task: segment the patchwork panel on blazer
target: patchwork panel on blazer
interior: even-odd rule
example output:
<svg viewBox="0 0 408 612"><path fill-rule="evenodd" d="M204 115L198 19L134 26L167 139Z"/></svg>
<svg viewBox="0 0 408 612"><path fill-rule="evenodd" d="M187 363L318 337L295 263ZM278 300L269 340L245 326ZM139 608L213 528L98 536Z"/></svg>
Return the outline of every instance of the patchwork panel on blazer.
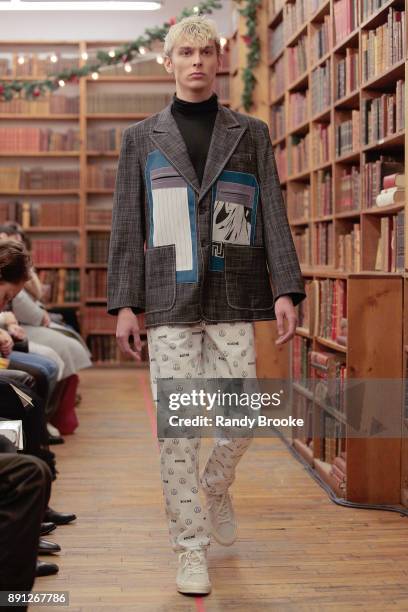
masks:
<svg viewBox="0 0 408 612"><path fill-rule="evenodd" d="M148 247L155 247L174 244L176 251L176 283L198 282L197 247L197 233L195 211L195 194L191 187L158 149L157 149L148 154L145 171L149 210L149 226Z"/></svg>
<svg viewBox="0 0 408 612"><path fill-rule="evenodd" d="M242 245L253 245L255 237L256 217L259 198L259 185L255 175L245 172L223 170L212 189L211 224L211 246L210 271L224 271L224 246L225 242Z"/></svg>

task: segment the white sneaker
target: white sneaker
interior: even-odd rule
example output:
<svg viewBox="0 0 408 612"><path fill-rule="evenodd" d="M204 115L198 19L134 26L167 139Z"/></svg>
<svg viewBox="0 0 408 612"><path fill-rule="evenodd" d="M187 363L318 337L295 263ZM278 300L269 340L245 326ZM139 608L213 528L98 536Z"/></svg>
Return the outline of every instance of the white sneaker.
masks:
<svg viewBox="0 0 408 612"><path fill-rule="evenodd" d="M227 490L224 494L214 495L206 493L207 501L207 505L211 526L211 532L217 542L223 545L228 546L235 542L237 535L237 526L231 497Z"/></svg>
<svg viewBox="0 0 408 612"><path fill-rule="evenodd" d="M177 589L179 592L189 594L208 594L211 590L211 584L209 579L207 567L206 550L202 549L190 549L179 554L179 566L176 579Z"/></svg>

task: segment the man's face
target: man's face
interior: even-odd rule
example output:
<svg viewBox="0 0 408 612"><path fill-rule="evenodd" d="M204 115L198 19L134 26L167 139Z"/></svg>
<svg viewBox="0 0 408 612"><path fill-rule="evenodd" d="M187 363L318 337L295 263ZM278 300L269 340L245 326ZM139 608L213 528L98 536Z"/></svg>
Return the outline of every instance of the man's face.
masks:
<svg viewBox="0 0 408 612"><path fill-rule="evenodd" d="M0 281L0 311L23 289L24 285L24 281L17 283L13 283Z"/></svg>
<svg viewBox="0 0 408 612"><path fill-rule="evenodd" d="M221 59L217 54L216 48L214 40L209 40L203 47L184 37L178 40L174 47L170 58L165 58L164 62L167 72L174 74L178 91L182 93L206 93L212 90L217 72L221 64Z"/></svg>

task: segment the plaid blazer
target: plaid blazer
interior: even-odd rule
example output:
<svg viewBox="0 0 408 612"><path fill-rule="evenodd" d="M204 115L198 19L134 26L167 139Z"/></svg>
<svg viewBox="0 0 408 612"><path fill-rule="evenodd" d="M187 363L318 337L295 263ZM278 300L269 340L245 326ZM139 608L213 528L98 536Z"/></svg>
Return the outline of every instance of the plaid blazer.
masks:
<svg viewBox="0 0 408 612"><path fill-rule="evenodd" d="M230 110L219 103L201 186L172 112L170 102L162 111L124 129L116 176L108 266L108 312L115 315L121 307L131 307L136 314L144 312L146 327L164 324L191 324L203 319L212 322L275 320L274 301L283 294L290 294L295 305L306 297L304 284L286 213L267 124L261 120Z"/></svg>

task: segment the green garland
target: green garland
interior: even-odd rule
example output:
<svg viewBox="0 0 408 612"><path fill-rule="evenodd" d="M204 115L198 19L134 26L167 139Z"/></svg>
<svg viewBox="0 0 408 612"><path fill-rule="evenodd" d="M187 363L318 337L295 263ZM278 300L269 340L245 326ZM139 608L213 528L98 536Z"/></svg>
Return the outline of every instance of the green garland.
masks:
<svg viewBox="0 0 408 612"><path fill-rule="evenodd" d="M248 112L251 108L253 104L253 91L256 85L257 80L252 71L258 66L260 59L260 40L257 34L257 10L263 0L244 0L245 4L244 8L237 8L238 12L246 18L246 32L242 37L248 48L247 59L246 65L242 70L242 78L244 87L241 99L244 109ZM243 0L233 0L236 4L241 5Z"/></svg>
<svg viewBox="0 0 408 612"><path fill-rule="evenodd" d="M196 9L183 9L178 19L172 18L161 26L145 29L144 34L133 41L115 49L115 54L112 58L106 51L98 51L96 55L98 61L92 64L88 63L79 68L75 68L51 75L47 79L33 81L15 80L10 82L0 81L0 100L11 101L16 93L30 100L34 99L48 91L54 91L60 87L60 81L66 83L77 83L81 77L85 77L93 73L98 73L101 67L130 62L136 56L140 56L139 48L144 47L150 49L152 44L156 41L163 42L170 26L185 17L195 14L213 13L213 9L223 8L220 0L204 0L196 4Z"/></svg>
<svg viewBox="0 0 408 612"><path fill-rule="evenodd" d="M102 67L130 62L134 57L141 55L139 49L143 47L150 49L152 44L156 41L163 42L170 26L179 21L183 18L195 14L211 14L213 10L222 8L221 0L203 0L196 5L196 10L187 8L183 9L178 18L173 17L161 26L145 29L144 35L114 50L114 57L102 50L97 51L97 62L50 75L46 79L33 81L15 80L9 82L0 80L0 101L11 101L16 94L27 99L32 100L49 91L54 91L61 87L60 80L63 84L72 83L77 83L81 77L86 77L93 73L98 73ZM256 32L257 22L257 10L262 0L233 0L237 4L245 3L245 7L237 9L240 14L246 17L247 31L242 37L248 49L246 66L242 70L242 78L244 85L241 101L244 108L247 112L251 109L253 102L253 91L257 82L253 72L254 68L259 64L260 56L260 42Z"/></svg>

